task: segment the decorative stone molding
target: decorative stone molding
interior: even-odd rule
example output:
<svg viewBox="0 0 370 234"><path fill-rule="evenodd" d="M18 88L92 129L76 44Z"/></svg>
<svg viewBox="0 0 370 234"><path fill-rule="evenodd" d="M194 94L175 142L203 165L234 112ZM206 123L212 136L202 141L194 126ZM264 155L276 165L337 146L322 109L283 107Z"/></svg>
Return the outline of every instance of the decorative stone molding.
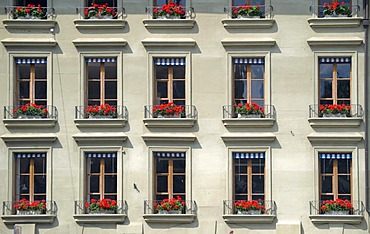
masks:
<svg viewBox="0 0 370 234"><path fill-rule="evenodd" d="M355 28L360 26L363 19L364 18L358 17L349 17L345 18L339 17L335 17L331 18L309 18L308 21L309 25L313 28L341 28L345 27L350 28Z"/></svg>
<svg viewBox="0 0 370 234"><path fill-rule="evenodd" d="M1 40L1 41L5 47L54 47L57 45L57 41L55 39L51 38L9 38Z"/></svg>
<svg viewBox="0 0 370 234"><path fill-rule="evenodd" d="M54 219L55 219L56 215L2 215L1 217L3 222L6 224L27 223L53 223Z"/></svg>
<svg viewBox="0 0 370 234"><path fill-rule="evenodd" d="M194 142L196 138L197 137L193 134L189 133L147 133L141 136L146 142L159 142L157 141L164 142L162 141L169 142Z"/></svg>
<svg viewBox="0 0 370 234"><path fill-rule="evenodd" d="M363 39L358 37L345 37L347 38L339 37L312 37L307 40L307 41L310 46L358 46L363 44Z"/></svg>
<svg viewBox="0 0 370 234"><path fill-rule="evenodd" d="M145 221L148 223L162 223L179 224L192 223L195 219L196 215L194 214L144 214L143 216Z"/></svg>
<svg viewBox="0 0 370 234"><path fill-rule="evenodd" d="M10 29L47 29L54 28L57 22L58 21L52 20L32 20L26 19L28 20L14 19L5 19L2 21L5 27L5 28Z"/></svg>
<svg viewBox="0 0 370 234"><path fill-rule="evenodd" d="M363 215L310 215L311 222L315 224L355 224L359 224L361 223L363 219Z"/></svg>
<svg viewBox="0 0 370 234"><path fill-rule="evenodd" d="M147 38L141 41L144 46L147 47L194 47L196 43L197 42L193 39L189 38Z"/></svg>
<svg viewBox="0 0 370 234"><path fill-rule="evenodd" d="M275 20L273 19L223 19L222 22L223 26L228 29L243 29L247 28L258 29L272 28L273 24L274 26Z"/></svg>
<svg viewBox="0 0 370 234"><path fill-rule="evenodd" d="M307 136L307 137L311 142L326 143L345 143L343 142L350 143L358 143L362 141L363 137L361 134L357 133L350 133L338 132L336 133L312 133Z"/></svg>
<svg viewBox="0 0 370 234"><path fill-rule="evenodd" d="M276 42L273 38L263 37L261 38L226 38L221 41L224 47L247 46L274 46Z"/></svg>
<svg viewBox="0 0 370 234"><path fill-rule="evenodd" d="M108 142L117 141L122 142L126 140L127 139L127 135L123 133L117 133L105 132L102 132L98 133L79 133L75 134L72 136L75 140L77 142L95 142L97 141L102 142Z"/></svg>
<svg viewBox="0 0 370 234"><path fill-rule="evenodd" d="M222 121L225 127L229 127L232 128L237 127L235 128L244 127L256 128L265 127L269 127L273 126L276 120L273 118L243 118L245 119L239 118L241 119L235 118L225 118L227 119L222 119Z"/></svg>
<svg viewBox="0 0 370 234"><path fill-rule="evenodd" d="M103 19L78 19L73 21L77 29L122 29L126 27L127 21L123 19L111 19L107 20Z"/></svg>
<svg viewBox="0 0 370 234"><path fill-rule="evenodd" d="M120 127L124 127L127 121L127 119L75 119L74 121L77 127L84 128L103 128Z"/></svg>
<svg viewBox="0 0 370 234"><path fill-rule="evenodd" d="M98 224L107 223L123 223L125 220L127 216L128 215L122 214L80 214L76 214L72 216L74 217L74 218L77 223L100 223Z"/></svg>
<svg viewBox="0 0 370 234"><path fill-rule="evenodd" d="M275 215L223 215L223 217L226 223L233 224L269 224L273 222L276 217Z"/></svg>
<svg viewBox="0 0 370 234"><path fill-rule="evenodd" d="M196 121L196 119L194 118L145 118L147 119L143 119L145 126L150 127L163 127L180 128L193 127Z"/></svg>
<svg viewBox="0 0 370 234"><path fill-rule="evenodd" d="M188 29L193 28L195 24L195 20L193 19L144 19L142 22L146 28L168 29Z"/></svg>
<svg viewBox="0 0 370 234"><path fill-rule="evenodd" d="M311 126L314 127L339 127L358 127L362 124L360 123L364 120L361 118L354 118L350 117L352 118L309 118L308 120Z"/></svg>
<svg viewBox="0 0 370 234"><path fill-rule="evenodd" d="M276 136L274 134L270 133L226 133L225 135L224 133L221 137L224 142L271 142L275 140L276 138Z"/></svg>
<svg viewBox="0 0 370 234"><path fill-rule="evenodd" d="M57 121L56 119L3 119L4 125L5 126L11 128L50 128L54 127Z"/></svg>
<svg viewBox="0 0 370 234"><path fill-rule="evenodd" d="M0 137L7 143L10 142L55 142L57 138L57 136L51 133L36 133L38 134L32 133L23 133L25 134L17 133L13 133L15 134L9 133L11 134L5 134Z"/></svg>
<svg viewBox="0 0 370 234"><path fill-rule="evenodd" d="M79 38L72 41L75 46L78 47L116 47L120 46L122 47L126 46L127 42L125 39L121 38Z"/></svg>

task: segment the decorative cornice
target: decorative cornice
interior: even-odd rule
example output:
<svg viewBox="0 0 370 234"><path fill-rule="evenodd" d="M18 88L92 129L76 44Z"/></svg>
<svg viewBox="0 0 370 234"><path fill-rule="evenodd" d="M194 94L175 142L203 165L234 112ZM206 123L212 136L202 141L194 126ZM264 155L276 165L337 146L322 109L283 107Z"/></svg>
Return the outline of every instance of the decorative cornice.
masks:
<svg viewBox="0 0 370 234"><path fill-rule="evenodd" d="M84 128L100 128L119 127L124 127L127 121L127 119L75 119L74 121L77 127Z"/></svg>
<svg viewBox="0 0 370 234"><path fill-rule="evenodd" d="M346 133L340 132L334 133L330 132L332 133L312 133L307 136L307 137L311 142L324 143L345 143L343 142L350 143L358 143L362 141L363 140L363 136L361 134L357 133Z"/></svg>
<svg viewBox="0 0 370 234"><path fill-rule="evenodd" d="M117 141L122 142L126 140L127 139L127 135L123 133L117 133L105 132L102 132L98 133L79 133L75 134L72 136L75 140L77 142L95 142L97 141L102 142L108 142Z"/></svg>
<svg viewBox="0 0 370 234"><path fill-rule="evenodd" d="M144 19L142 22L146 28L150 28L169 29L188 29L193 28L195 24L195 20L193 19Z"/></svg>
<svg viewBox="0 0 370 234"><path fill-rule="evenodd" d="M196 121L196 119L194 118L148 118L143 120L145 124L145 126L150 127L163 127L180 128L193 127Z"/></svg>
<svg viewBox="0 0 370 234"><path fill-rule="evenodd" d="M6 224L27 223L53 223L54 219L55 219L56 215L2 215L1 217L3 222Z"/></svg>
<svg viewBox="0 0 370 234"><path fill-rule="evenodd" d="M73 21L77 29L121 29L125 27L127 22L126 20L122 19L78 19Z"/></svg>
<svg viewBox="0 0 370 234"><path fill-rule="evenodd" d="M310 46L354 46L358 46L363 44L363 39L358 37L312 37L307 40L307 41Z"/></svg>
<svg viewBox="0 0 370 234"><path fill-rule="evenodd" d="M0 137L7 143L10 142L21 142L25 143L30 142L55 142L57 138L57 136L51 133L36 133L38 134L32 133L23 133L25 134L19 133L12 133L8 134L5 134Z"/></svg>
<svg viewBox="0 0 370 234"><path fill-rule="evenodd" d="M147 134L143 134L142 137L146 142L156 142L160 141L171 142L194 142L196 138L196 137L194 134L190 133L145 133Z"/></svg>
<svg viewBox="0 0 370 234"><path fill-rule="evenodd" d="M274 134L270 133L226 133L225 135L224 133L221 137L224 142L271 142L275 140L276 138L276 136Z"/></svg>
<svg viewBox="0 0 370 234"><path fill-rule="evenodd" d="M320 28L318 27L325 28L341 28L345 27L349 28L355 28L360 26L363 19L362 17L334 17L332 18L309 18L308 21L309 25L314 28Z"/></svg>
<svg viewBox="0 0 370 234"><path fill-rule="evenodd" d="M122 214L79 214L77 215L73 215L74 218L77 223L123 223L125 220L127 216L128 215Z"/></svg>
<svg viewBox="0 0 370 234"><path fill-rule="evenodd" d="M360 123L364 120L361 118L355 118L349 117L351 118L309 118L308 120L311 126L314 127L331 127L329 128L335 127L333 128L338 127L342 128L345 127L358 127L362 124Z"/></svg>
<svg viewBox="0 0 370 234"><path fill-rule="evenodd" d="M9 128L49 128L54 127L57 121L57 119L3 119L4 125Z"/></svg>
<svg viewBox="0 0 370 234"><path fill-rule="evenodd" d="M221 41L224 47L232 47L239 46L237 47L244 46L274 46L276 42L273 38L263 37L259 38L226 38Z"/></svg>
<svg viewBox="0 0 370 234"><path fill-rule="evenodd" d="M55 27L57 21L53 20L33 20L9 19L4 19L2 21L6 29L49 29Z"/></svg>
<svg viewBox="0 0 370 234"><path fill-rule="evenodd" d="M276 120L273 118L239 118L241 119L235 118L225 118L227 119L222 119L222 121L225 127L236 128L243 127L254 128L269 127L273 126Z"/></svg>
<svg viewBox="0 0 370 234"><path fill-rule="evenodd" d="M222 22L223 26L228 29L239 29L250 28L257 29L272 28L273 24L274 26L275 20L273 19L254 19L250 18L252 19L223 19Z"/></svg>
<svg viewBox="0 0 370 234"><path fill-rule="evenodd" d="M189 38L147 38L141 41L144 46L147 47L194 47L196 43L197 42L193 39Z"/></svg>
<svg viewBox="0 0 370 234"><path fill-rule="evenodd" d="M273 222L276 217L275 215L223 215L223 217L226 223L235 224L268 224Z"/></svg>
<svg viewBox="0 0 370 234"><path fill-rule="evenodd" d="M144 214L143 216L145 221L148 223L168 223L170 224L175 223L179 224L184 223L192 223L195 219L196 215L194 214Z"/></svg>
<svg viewBox="0 0 370 234"><path fill-rule="evenodd" d="M127 41L125 39L121 38L79 38L72 41L75 46L78 47L124 47L127 43Z"/></svg>
<svg viewBox="0 0 370 234"><path fill-rule="evenodd" d="M327 223L334 224L359 224L361 223L363 219L363 215L310 215L309 218L310 218L312 223L319 224L329 224Z"/></svg>
<svg viewBox="0 0 370 234"><path fill-rule="evenodd" d="M54 47L57 45L57 41L55 39L51 38L9 38L1 40L1 41L5 47Z"/></svg>

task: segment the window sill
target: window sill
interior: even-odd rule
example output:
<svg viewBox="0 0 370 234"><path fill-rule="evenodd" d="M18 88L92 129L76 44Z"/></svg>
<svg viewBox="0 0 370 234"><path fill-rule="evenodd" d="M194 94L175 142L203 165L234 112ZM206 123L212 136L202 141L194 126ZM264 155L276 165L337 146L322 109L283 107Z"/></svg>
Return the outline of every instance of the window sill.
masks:
<svg viewBox="0 0 370 234"><path fill-rule="evenodd" d="M77 127L86 128L98 128L117 127L123 127L126 125L127 119L75 119L74 121Z"/></svg>
<svg viewBox="0 0 370 234"><path fill-rule="evenodd" d="M360 123L364 120L361 118L309 118L308 120L311 126L314 127L358 127L362 124Z"/></svg>
<svg viewBox="0 0 370 234"><path fill-rule="evenodd" d="M5 134L1 136L1 137L5 143L12 142L55 142L57 138L57 136L51 133L40 133L36 134L32 133L27 133L23 134L19 133L12 133L8 134Z"/></svg>
<svg viewBox="0 0 370 234"><path fill-rule="evenodd" d="M273 19L264 19L260 18L262 19L223 19L222 22L223 26L228 29L241 29L250 28L257 29L272 28L275 22L275 20Z"/></svg>
<svg viewBox="0 0 370 234"><path fill-rule="evenodd" d="M56 23L56 21L54 20L40 20L26 19L22 20L18 19L6 19L2 21L4 25L7 29L49 29L55 27Z"/></svg>
<svg viewBox="0 0 370 234"><path fill-rule="evenodd" d="M225 127L251 127L255 128L266 127L272 127L274 124L276 120L273 118L229 118L225 118L227 119L222 119L222 121Z"/></svg>
<svg viewBox="0 0 370 234"><path fill-rule="evenodd" d="M325 27L326 28L343 28L341 27L354 28L359 27L363 18L359 17L350 17L346 18L334 17L332 18L309 18L308 21L309 25L313 28Z"/></svg>
<svg viewBox="0 0 370 234"><path fill-rule="evenodd" d="M76 142L100 142L98 143L107 142L122 142L126 141L127 137L128 136L123 133L100 132L96 133L79 133L75 134L72 136Z"/></svg>
<svg viewBox="0 0 370 234"><path fill-rule="evenodd" d="M276 215L223 215L223 217L226 223L235 224L269 224L273 222L276 217Z"/></svg>
<svg viewBox="0 0 370 234"><path fill-rule="evenodd" d="M190 133L181 133L177 134L171 133L146 133L142 135L143 140L147 142L194 142L196 138L196 137L194 134Z"/></svg>
<svg viewBox="0 0 370 234"><path fill-rule="evenodd" d="M142 21L145 27L148 28L167 29L188 29L193 28L195 24L195 20L193 19L146 19Z"/></svg>
<svg viewBox="0 0 370 234"><path fill-rule="evenodd" d="M163 127L180 128L193 127L195 123L196 119L190 118L147 118L143 120L145 124L145 126L150 127Z"/></svg>
<svg viewBox="0 0 370 234"><path fill-rule="evenodd" d="M317 224L327 224L329 223L334 224L359 224L362 222L363 216L364 215L310 215L311 222Z"/></svg>
<svg viewBox="0 0 370 234"><path fill-rule="evenodd" d="M55 219L56 215L4 215L0 217L2 218L2 219L5 224L28 223L53 223L54 219Z"/></svg>
<svg viewBox="0 0 370 234"><path fill-rule="evenodd" d="M307 136L307 137L310 142L317 143L358 143L362 141L363 140L363 136L361 134L357 133L341 133L339 136L338 133L312 133Z"/></svg>
<svg viewBox="0 0 370 234"><path fill-rule="evenodd" d="M221 137L224 142L273 142L276 138L275 134L269 133L228 133L221 135Z"/></svg>
<svg viewBox="0 0 370 234"><path fill-rule="evenodd" d="M79 20L74 20L75 27L79 29L120 29L125 28L127 21L122 19L77 19Z"/></svg>
<svg viewBox="0 0 370 234"><path fill-rule="evenodd" d="M123 223L125 220L127 216L128 215L122 214L100 214L102 215L94 214L95 215L89 214L80 214L76 215L73 215L74 218L77 223Z"/></svg>
<svg viewBox="0 0 370 234"><path fill-rule="evenodd" d="M194 214L145 214L143 216L146 222L151 223L174 223L179 224L192 223L195 219L196 215Z"/></svg>
<svg viewBox="0 0 370 234"><path fill-rule="evenodd" d="M4 126L12 128L18 128L16 127L27 128L49 128L54 127L57 121L56 119L3 119L4 125Z"/></svg>

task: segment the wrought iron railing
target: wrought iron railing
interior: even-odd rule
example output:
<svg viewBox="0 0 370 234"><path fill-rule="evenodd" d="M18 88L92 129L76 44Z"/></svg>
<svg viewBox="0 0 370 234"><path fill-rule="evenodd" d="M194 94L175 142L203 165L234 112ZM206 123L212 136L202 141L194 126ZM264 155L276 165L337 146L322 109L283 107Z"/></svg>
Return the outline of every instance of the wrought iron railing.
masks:
<svg viewBox="0 0 370 234"><path fill-rule="evenodd" d="M162 211L158 209L157 210L157 206L161 204L162 200L145 200L144 203L144 214L167 214L165 213L172 214L195 214L197 209L196 204L196 202L192 200L184 200L183 206L181 210L175 211L168 210Z"/></svg>
<svg viewBox="0 0 370 234"><path fill-rule="evenodd" d="M94 212L89 210L87 206L86 208L86 202L88 201L78 200L74 202L74 214L87 214L94 213ZM127 203L126 201L118 200L116 201L117 209L112 210L112 212L106 212L108 215L108 213L115 214L127 214L127 207L128 209ZM103 211L100 213L104 213Z"/></svg>
<svg viewBox="0 0 370 234"><path fill-rule="evenodd" d="M364 215L365 209L365 207L362 201L350 201L352 205L352 206L347 213L343 213L341 214L356 215ZM332 214L328 212L324 212L321 208L323 204L323 201L310 201L310 215L323 215Z"/></svg>
<svg viewBox="0 0 370 234"><path fill-rule="evenodd" d="M4 106L4 119L57 119L58 115L57 108L54 106L44 106L42 107L47 109L47 113L41 114L32 115L24 114L18 111L21 106Z"/></svg>
<svg viewBox="0 0 370 234"><path fill-rule="evenodd" d="M180 114L173 117L182 118L189 118L196 119L198 114L195 106L191 105L182 105L182 106L184 109L184 111ZM154 113L153 110L154 105L148 105L144 107L144 118L159 118L159 116ZM178 106L180 106L179 104Z"/></svg>
<svg viewBox="0 0 370 234"><path fill-rule="evenodd" d="M28 11L32 9L32 7L22 6L5 6L5 12L8 16L9 19L23 19L32 20L37 19L42 20L46 20L48 19L53 20L56 18L55 9L51 7L41 7L40 8L45 14L45 15L41 17L35 16L37 15L32 15L32 13L25 13L25 15L21 16L17 16L17 14L14 14L17 8L22 8L26 10L27 9ZM38 9L39 7L33 7Z"/></svg>
<svg viewBox="0 0 370 234"><path fill-rule="evenodd" d="M195 12L193 7L184 7L185 13L184 15L180 16L172 16L168 15L158 16L155 12L156 10L160 11L162 7L163 6L147 6L145 9L146 13L148 14L149 18L156 19L191 19L195 18Z"/></svg>
<svg viewBox="0 0 370 234"><path fill-rule="evenodd" d="M254 18L272 18L273 5L258 5L260 6L261 16L253 17ZM224 7L224 13L226 13L228 18L239 18L234 12L239 6L228 6Z"/></svg>
<svg viewBox="0 0 370 234"><path fill-rule="evenodd" d="M106 13L100 14L98 9L97 12L97 13L93 15L88 13L89 7L84 7L76 8L76 14L78 14L80 19L121 19L126 17L126 12L125 8L111 7L107 6L108 10L112 12L107 14Z"/></svg>
<svg viewBox="0 0 370 234"><path fill-rule="evenodd" d="M324 10L324 5L311 5L310 7L310 11L313 15L315 17L320 18L324 18L325 16L323 12ZM358 16L359 13L361 9L362 8L358 5L347 5L351 11L350 17ZM334 17L336 16L335 14ZM328 17L330 17L329 15Z"/></svg>
<svg viewBox="0 0 370 234"><path fill-rule="evenodd" d="M127 119L128 117L128 112L126 107L124 106L111 106L111 107L115 108L116 112L111 115L101 115L103 116L97 115L93 116L86 112L86 110L88 106L76 106L75 109L75 119Z"/></svg>
<svg viewBox="0 0 370 234"><path fill-rule="evenodd" d="M362 106L358 104L353 104L349 106L351 106L350 113L347 115L341 115L341 117L352 118L362 118L364 113ZM309 106L309 118L319 118L324 116L322 115L324 114L320 113L320 106L322 105L314 104Z"/></svg>
<svg viewBox="0 0 370 234"><path fill-rule="evenodd" d="M276 205L275 201L271 200L258 200L259 203L263 206L264 206L264 209L262 209L260 214L263 215L276 215ZM235 207L235 202L239 201L237 200L224 200L223 203L223 214L226 215L237 214L237 211Z"/></svg>
<svg viewBox="0 0 370 234"><path fill-rule="evenodd" d="M236 107L233 105L227 105L223 106L223 117L224 119L233 118L238 118L238 114L236 112ZM264 111L263 115L258 116L261 118L273 119L276 118L276 111L274 106L272 105L265 105L261 107L263 107Z"/></svg>
<svg viewBox="0 0 370 234"><path fill-rule="evenodd" d="M20 215L22 212L16 210L15 206L19 203L15 201L3 201L3 204L2 215ZM46 207L45 209L41 211L39 215L46 215L44 214L51 215L55 215L57 212L57 206L55 202L56 201L45 201ZM27 214L27 212L24 212L24 214Z"/></svg>

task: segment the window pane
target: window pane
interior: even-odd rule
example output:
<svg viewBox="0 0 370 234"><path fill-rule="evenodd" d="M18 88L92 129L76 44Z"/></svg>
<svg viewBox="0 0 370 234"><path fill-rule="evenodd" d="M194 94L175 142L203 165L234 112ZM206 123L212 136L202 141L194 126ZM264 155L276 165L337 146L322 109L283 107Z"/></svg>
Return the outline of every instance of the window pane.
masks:
<svg viewBox="0 0 370 234"><path fill-rule="evenodd" d="M168 190L168 180L167 176L157 176L157 192L167 192Z"/></svg>
<svg viewBox="0 0 370 234"><path fill-rule="evenodd" d="M89 82L88 85L88 99L100 99L100 82Z"/></svg>
<svg viewBox="0 0 370 234"><path fill-rule="evenodd" d="M46 195L35 195L34 198L34 200L41 201L42 200L46 200Z"/></svg>
<svg viewBox="0 0 370 234"><path fill-rule="evenodd" d="M252 103L254 103L260 106L264 106L264 100L258 100L252 99Z"/></svg>
<svg viewBox="0 0 370 234"><path fill-rule="evenodd" d="M30 159L19 159L20 161L20 173L29 173L30 171L29 172L30 166Z"/></svg>
<svg viewBox="0 0 370 234"><path fill-rule="evenodd" d="M100 5L108 3L108 6L115 7L117 7L117 0L87 0L86 4L88 4L85 6L90 6L92 4L98 4Z"/></svg>
<svg viewBox="0 0 370 234"><path fill-rule="evenodd" d="M185 160L178 160L174 159L173 162L173 172L176 173L185 173Z"/></svg>
<svg viewBox="0 0 370 234"><path fill-rule="evenodd" d="M29 176L20 176L19 183L19 190L21 194L29 193L30 186L29 185Z"/></svg>
<svg viewBox="0 0 370 234"><path fill-rule="evenodd" d="M245 165L244 165L239 164L235 165L235 173L237 174L241 174L245 173L243 174L247 173L247 166Z"/></svg>
<svg viewBox="0 0 370 234"><path fill-rule="evenodd" d="M236 195L235 198L235 200L248 200L248 196L246 195Z"/></svg>
<svg viewBox="0 0 370 234"><path fill-rule="evenodd" d="M18 75L18 79L30 79L30 65L21 65L19 64L17 65L19 74Z"/></svg>
<svg viewBox="0 0 370 234"><path fill-rule="evenodd" d="M185 77L185 66L174 66L173 69L173 78L176 79L184 79Z"/></svg>
<svg viewBox="0 0 370 234"><path fill-rule="evenodd" d="M46 193L46 178L48 177L44 176L34 176L34 192L37 193Z"/></svg>
<svg viewBox="0 0 370 234"><path fill-rule="evenodd" d="M252 193L264 193L264 176L258 175L254 176L252 176Z"/></svg>
<svg viewBox="0 0 370 234"><path fill-rule="evenodd" d="M153 0L153 5L156 6L162 6L160 5L171 3L169 2L175 3L180 5L185 6L186 2L186 0Z"/></svg>
<svg viewBox="0 0 370 234"><path fill-rule="evenodd" d="M185 176L173 176L173 192L176 193L185 193Z"/></svg>
<svg viewBox="0 0 370 234"><path fill-rule="evenodd" d="M105 63L105 78L108 79L117 79L117 64L115 63Z"/></svg>
<svg viewBox="0 0 370 234"><path fill-rule="evenodd" d="M89 61L88 66L88 79L100 79L100 71L101 63L96 62L92 62L90 63Z"/></svg>
<svg viewBox="0 0 370 234"><path fill-rule="evenodd" d="M114 176L108 175L106 176L105 177L105 191L103 192L108 193L116 193L117 191L117 176Z"/></svg>
<svg viewBox="0 0 370 234"><path fill-rule="evenodd" d="M112 106L117 106L117 101L111 100L109 101L105 101L105 104L108 104Z"/></svg>
<svg viewBox="0 0 370 234"><path fill-rule="evenodd" d="M37 105L41 105L46 106L47 104L46 100L44 101L36 100L35 103Z"/></svg>
<svg viewBox="0 0 370 234"><path fill-rule="evenodd" d="M321 96L319 97L324 98L332 98L332 81L330 80L321 80L320 85L320 90Z"/></svg>
<svg viewBox="0 0 370 234"><path fill-rule="evenodd" d="M252 88L251 92L252 94L252 98L264 98L264 84L263 80L252 80Z"/></svg>
<svg viewBox="0 0 370 234"><path fill-rule="evenodd" d="M173 84L173 98L185 98L185 81L174 81Z"/></svg>
<svg viewBox="0 0 370 234"><path fill-rule="evenodd" d="M345 160L338 160L338 173L341 174L350 174L351 160L347 160L343 159Z"/></svg>
<svg viewBox="0 0 370 234"><path fill-rule="evenodd" d="M157 85L157 98L168 98L168 85L167 87L168 83L166 82L158 82Z"/></svg>
<svg viewBox="0 0 370 234"><path fill-rule="evenodd" d="M338 176L338 193L341 194L350 194L351 192L350 180L350 176L349 175L345 175L343 176Z"/></svg>
<svg viewBox="0 0 370 234"><path fill-rule="evenodd" d="M234 75L235 79L246 79L247 77L247 66L245 65L234 65Z"/></svg>
<svg viewBox="0 0 370 234"><path fill-rule="evenodd" d="M264 159L252 159L252 173L264 173Z"/></svg>
<svg viewBox="0 0 370 234"><path fill-rule="evenodd" d="M235 193L247 193L247 176L241 175L236 175L235 178Z"/></svg>
<svg viewBox="0 0 370 234"><path fill-rule="evenodd" d="M168 160L166 159L157 158L156 168L156 172L159 173L168 173Z"/></svg>
<svg viewBox="0 0 370 234"><path fill-rule="evenodd" d="M184 107L185 103L185 100L175 100L173 101L175 105L183 105Z"/></svg>
<svg viewBox="0 0 370 234"><path fill-rule="evenodd" d="M340 78L350 78L350 74L351 66L349 63L341 63L337 64L337 77Z"/></svg>
<svg viewBox="0 0 370 234"><path fill-rule="evenodd" d="M34 160L34 172L37 173L46 173L46 158L36 158L32 159Z"/></svg>
<svg viewBox="0 0 370 234"><path fill-rule="evenodd" d="M337 97L340 98L350 98L350 81L348 80L338 80L337 83Z"/></svg>
<svg viewBox="0 0 370 234"><path fill-rule="evenodd" d="M254 200L258 200L261 199L259 200L264 200L264 195L252 195L252 199Z"/></svg>
<svg viewBox="0 0 370 234"><path fill-rule="evenodd" d="M90 176L90 191L88 192L92 193L96 193L99 192L99 176Z"/></svg>
<svg viewBox="0 0 370 234"><path fill-rule="evenodd" d="M344 200L348 200L351 201L351 196L349 195L345 196L347 195L340 195L337 197Z"/></svg>
<svg viewBox="0 0 370 234"><path fill-rule="evenodd" d="M117 200L117 195L105 195L104 198L108 199Z"/></svg>
<svg viewBox="0 0 370 234"><path fill-rule="evenodd" d="M237 99L247 99L247 82L246 80L244 81L235 81L235 85L234 92L235 92L234 97Z"/></svg>
<svg viewBox="0 0 370 234"><path fill-rule="evenodd" d="M156 79L168 79L168 66L157 66L155 67L156 73Z"/></svg>
<svg viewBox="0 0 370 234"><path fill-rule="evenodd" d="M332 78L333 76L333 64L320 64L320 78Z"/></svg>
<svg viewBox="0 0 370 234"><path fill-rule="evenodd" d="M334 198L334 196L332 195L322 195L320 199L321 200L333 200Z"/></svg>
<svg viewBox="0 0 370 234"><path fill-rule="evenodd" d="M331 159L321 159L321 173L324 174L329 174L333 173L333 160Z"/></svg>
<svg viewBox="0 0 370 234"><path fill-rule="evenodd" d="M43 81L39 82L35 82L35 98L38 99L46 99L47 97L47 83L46 81Z"/></svg>
<svg viewBox="0 0 370 234"><path fill-rule="evenodd" d="M30 92L29 87L30 89L30 83L28 82L19 82L19 98L29 98L29 94Z"/></svg>
<svg viewBox="0 0 370 234"><path fill-rule="evenodd" d="M117 173L117 159L115 158L107 158L103 159L105 160L105 173Z"/></svg>
<svg viewBox="0 0 370 234"><path fill-rule="evenodd" d="M168 199L168 195L156 195L156 200L161 201L164 199Z"/></svg>
<svg viewBox="0 0 370 234"><path fill-rule="evenodd" d="M329 193L333 192L332 189L333 184L332 183L332 177L330 176L322 176L322 193Z"/></svg>
<svg viewBox="0 0 370 234"><path fill-rule="evenodd" d="M100 159L96 158L91 158L89 159L90 163L90 172L93 173L99 173L100 171Z"/></svg>
<svg viewBox="0 0 370 234"><path fill-rule="evenodd" d="M108 99L117 99L117 82L115 81L111 82L105 82L105 98Z"/></svg>
<svg viewBox="0 0 370 234"><path fill-rule="evenodd" d="M16 3L17 6L27 6L27 4L32 4L36 5L40 4L43 7L47 7L47 0L29 0L31 1L23 0L17 0Z"/></svg>
<svg viewBox="0 0 370 234"><path fill-rule="evenodd" d="M35 64L35 78L38 79L46 79L47 77L47 69L46 64Z"/></svg>
<svg viewBox="0 0 370 234"><path fill-rule="evenodd" d="M251 73L252 73L251 75L252 79L263 79L264 77L264 65L251 65Z"/></svg>

